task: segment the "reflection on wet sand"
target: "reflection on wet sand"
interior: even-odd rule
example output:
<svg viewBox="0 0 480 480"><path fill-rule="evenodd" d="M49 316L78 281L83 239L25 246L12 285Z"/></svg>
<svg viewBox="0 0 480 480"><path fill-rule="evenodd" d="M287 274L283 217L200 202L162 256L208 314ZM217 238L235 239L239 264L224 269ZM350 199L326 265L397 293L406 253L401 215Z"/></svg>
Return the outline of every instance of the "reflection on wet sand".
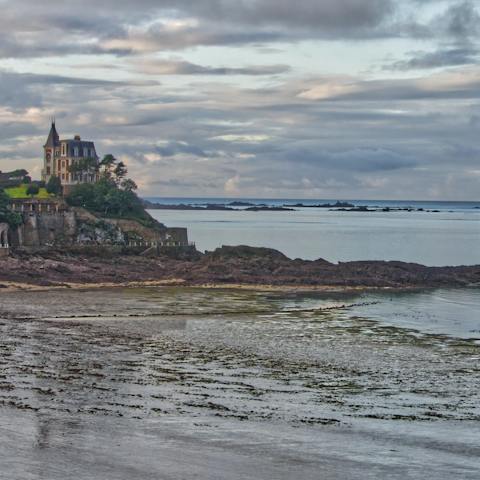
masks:
<svg viewBox="0 0 480 480"><path fill-rule="evenodd" d="M63 478L60 469L57 475L47 468L48 477L40 473L47 458L64 459L68 445L74 445L80 456L96 454L90 450L106 435L113 444L117 427L147 449L151 442L166 441L187 443L220 441L222 448L248 432L231 455L236 455L254 440L270 447L272 456L288 450L293 462L303 460L304 478L316 478L306 458L319 460L321 442L328 441L334 444L349 431L363 430L360 442L341 460L348 463L356 454L367 464L382 460L365 452L366 431L386 441L394 433L404 430L405 439L426 436L424 448L447 449L439 476L461 472L467 478L480 450L480 438L461 445L461 454L441 436L444 428L458 430L461 438L480 418L480 371L477 366L480 348L474 339L454 337L380 322L379 304L386 301L378 296L304 295L166 288L152 289L89 291L16 292L1 295L0 315L0 429L13 434L12 446L0 441L0 449L14 448L29 455L26 468L37 473L17 478ZM145 468L153 474L159 465L145 457ZM120 478L127 478L128 469L111 467ZM374 312L376 319L358 315L362 308ZM431 440L424 432L433 421L436 425ZM184 478L172 467L170 478ZM11 478L22 469L10 466ZM25 426L16 431L10 419ZM231 478L243 478L241 467ZM395 468L407 468L399 458Z"/></svg>

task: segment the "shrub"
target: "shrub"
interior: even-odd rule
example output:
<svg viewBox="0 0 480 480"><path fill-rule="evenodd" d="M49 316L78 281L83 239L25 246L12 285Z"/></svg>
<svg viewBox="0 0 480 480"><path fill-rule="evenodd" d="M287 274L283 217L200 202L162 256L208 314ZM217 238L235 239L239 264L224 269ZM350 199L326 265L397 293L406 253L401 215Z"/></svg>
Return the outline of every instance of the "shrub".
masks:
<svg viewBox="0 0 480 480"><path fill-rule="evenodd" d="M19 226L22 222L22 218L20 214L10 211L8 207L10 200L9 196L5 193L3 189L0 189L0 223L7 223L10 227L15 228Z"/></svg>
<svg viewBox="0 0 480 480"><path fill-rule="evenodd" d="M40 190L40 187L35 183L31 183L28 187L26 191L26 194L32 196L32 197L38 194Z"/></svg>
<svg viewBox="0 0 480 480"><path fill-rule="evenodd" d="M58 176L51 176L48 182L47 181L46 189L48 193L55 195L60 195L62 191L61 181L60 180Z"/></svg>

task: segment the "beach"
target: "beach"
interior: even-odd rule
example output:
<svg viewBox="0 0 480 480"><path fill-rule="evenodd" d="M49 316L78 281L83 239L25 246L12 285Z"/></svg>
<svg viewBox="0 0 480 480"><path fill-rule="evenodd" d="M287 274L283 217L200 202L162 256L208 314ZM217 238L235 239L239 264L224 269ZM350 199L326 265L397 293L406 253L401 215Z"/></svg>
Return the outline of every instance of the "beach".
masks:
<svg viewBox="0 0 480 480"><path fill-rule="evenodd" d="M480 334L472 319L480 309L478 289L440 290L407 293L393 292L286 292L153 286L146 288L73 289L0 292L0 379L2 472L10 478L62 478L73 473L79 478L160 478L225 478L318 478L319 471L323 478L477 478L480 443L475 431L480 417L478 393L480 378L476 362L480 354ZM451 307L459 313L455 330L448 329Z"/></svg>

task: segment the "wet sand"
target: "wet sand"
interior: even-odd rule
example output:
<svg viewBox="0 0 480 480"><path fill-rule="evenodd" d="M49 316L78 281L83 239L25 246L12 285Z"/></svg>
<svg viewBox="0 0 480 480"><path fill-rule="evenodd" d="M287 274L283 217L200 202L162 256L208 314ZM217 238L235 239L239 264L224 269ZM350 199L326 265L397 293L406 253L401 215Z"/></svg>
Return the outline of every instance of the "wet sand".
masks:
<svg viewBox="0 0 480 480"><path fill-rule="evenodd" d="M8 479L119 478L216 479L359 478L478 478L480 451L480 373L478 367L480 348L478 341L392 326L358 315L358 307L382 301L367 294L317 294L153 287L146 288L1 292L0 301L0 469Z"/></svg>

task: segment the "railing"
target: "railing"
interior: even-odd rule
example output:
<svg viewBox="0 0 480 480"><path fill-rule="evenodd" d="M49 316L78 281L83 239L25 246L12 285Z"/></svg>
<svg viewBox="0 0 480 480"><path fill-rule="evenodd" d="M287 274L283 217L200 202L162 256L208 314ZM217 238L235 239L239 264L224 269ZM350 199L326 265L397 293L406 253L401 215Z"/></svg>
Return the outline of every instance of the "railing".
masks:
<svg viewBox="0 0 480 480"><path fill-rule="evenodd" d="M155 242L139 241L129 241L128 244L129 247L170 247L191 246L195 246L195 242L190 242L186 245L181 242L177 241L159 241Z"/></svg>

